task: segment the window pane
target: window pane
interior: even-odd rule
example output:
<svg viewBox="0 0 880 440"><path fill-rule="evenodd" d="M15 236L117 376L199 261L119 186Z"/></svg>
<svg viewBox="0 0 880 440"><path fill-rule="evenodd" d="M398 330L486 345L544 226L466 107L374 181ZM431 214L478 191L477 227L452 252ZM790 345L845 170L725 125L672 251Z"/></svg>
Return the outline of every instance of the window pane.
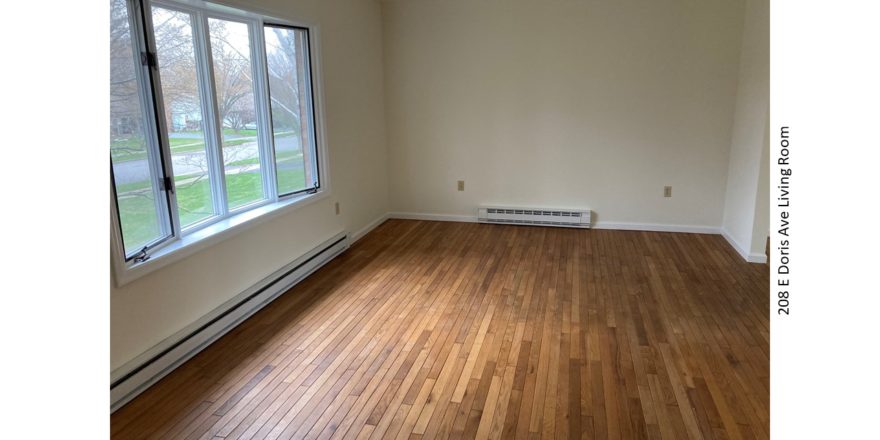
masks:
<svg viewBox="0 0 880 440"><path fill-rule="evenodd" d="M158 180L154 173L155 158L151 158L146 133L147 125L139 92L140 84L136 71L141 68L137 59L125 0L111 0L110 57L110 151L125 254L129 255L165 236L169 228L164 213L167 206L164 195L158 188Z"/></svg>
<svg viewBox="0 0 880 440"><path fill-rule="evenodd" d="M160 75L166 125L171 151L172 164L177 192L177 201L181 227L186 227L213 216L217 213L214 206L206 143L194 45L192 19L189 14L153 6L152 16Z"/></svg>
<svg viewBox="0 0 880 440"><path fill-rule="evenodd" d="M258 140L259 130L257 124L250 52L250 38L247 24L217 19L208 19L214 74L215 91L217 100L218 116L221 126L223 159L228 205L230 210L265 198Z"/></svg>
<svg viewBox="0 0 880 440"><path fill-rule="evenodd" d="M266 26L265 35L273 133L278 186L278 194L286 194L314 187L318 181L317 177L314 132L312 122L311 86L309 72L308 35L306 30Z"/></svg>

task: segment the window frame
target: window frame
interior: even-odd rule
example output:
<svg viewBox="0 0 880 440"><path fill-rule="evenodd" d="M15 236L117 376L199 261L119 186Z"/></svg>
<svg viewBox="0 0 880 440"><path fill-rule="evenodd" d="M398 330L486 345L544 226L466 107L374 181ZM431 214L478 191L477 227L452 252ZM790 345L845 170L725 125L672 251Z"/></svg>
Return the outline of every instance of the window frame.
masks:
<svg viewBox="0 0 880 440"><path fill-rule="evenodd" d="M320 170L321 161L318 152L317 142L320 138L317 132L317 119L314 100L314 76L312 64L313 60L311 34L308 27L286 24L279 22L264 22L261 27L262 33L262 43L264 64L266 93L269 116L269 130L268 134L274 146L274 130L271 117L271 89L268 76L268 61L265 49L265 29L271 27L305 31L307 55L306 60L306 72L308 79L305 84L311 98L308 103L308 115L310 119L311 137L313 143L315 143L314 166L317 178L313 187L282 194L278 195L283 197L320 190L322 180ZM272 147L272 164L278 164L275 155L276 150ZM274 189L278 192L278 181L276 172ZM273 165L273 173L276 167Z"/></svg>
<svg viewBox="0 0 880 440"><path fill-rule="evenodd" d="M126 0L134 49L151 54L155 60L156 49L152 27L152 5L189 14L193 20L193 36L206 145L206 155L216 154L210 172L219 177L212 185L212 198L217 214L181 229L177 200L177 188L173 171L169 137L163 112L164 106L158 65L138 66L139 93L143 94L140 101L147 122L145 126L148 156L159 156L149 164L159 177L152 182L166 198L162 215L164 236L148 245L149 258L144 261L134 261L140 250L125 251L114 178L111 161L111 248L115 283L120 286L271 218L330 196L330 181L325 127L323 86L321 81L320 36L318 24L281 18L248 7L249 11L233 6L199 0ZM227 201L225 169L222 154L222 122L218 118L213 65L208 27L209 18L245 23L248 27L255 110L259 133L257 137L264 194L263 199L231 209ZM306 67L312 138L317 186L279 195L277 179L264 31L268 25L305 30L308 60ZM171 192L164 188L163 180L170 180Z"/></svg>
<svg viewBox="0 0 880 440"><path fill-rule="evenodd" d="M154 147L162 142L160 134L162 120L159 115L153 88L154 78L152 69L140 61L141 54L149 51L147 43L142 5L140 1L123 0L128 10L128 21L131 38L132 54L139 104L143 121L144 139L146 143L147 160L151 178L151 188L154 194L162 194L163 201L158 198L155 202L161 233L160 237L146 243L140 248L127 253L122 242L122 231L121 214L118 207L115 178L112 159L110 164L111 208L111 226L118 237L111 236L111 245L114 238L118 239L120 249L117 253L122 255L125 262L131 261L144 250L157 248L174 239L177 230L173 223L176 212L176 199L172 201L164 183L167 176L164 150Z"/></svg>

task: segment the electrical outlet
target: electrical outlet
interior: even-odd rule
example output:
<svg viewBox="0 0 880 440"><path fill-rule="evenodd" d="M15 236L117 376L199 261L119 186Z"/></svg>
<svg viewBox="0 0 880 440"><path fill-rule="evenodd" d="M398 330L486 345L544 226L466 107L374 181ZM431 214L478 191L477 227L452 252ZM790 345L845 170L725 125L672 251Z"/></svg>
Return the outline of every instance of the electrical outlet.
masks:
<svg viewBox="0 0 880 440"><path fill-rule="evenodd" d="M664 189L664 197L668 198L672 197L672 186L665 186Z"/></svg>
<svg viewBox="0 0 880 440"><path fill-rule="evenodd" d="M457 187L458 191L464 191L465 186L465 182L463 180L459 180L457 183Z"/></svg>
<svg viewBox="0 0 880 440"><path fill-rule="evenodd" d="M340 207L339 202L335 202L335 214L338 215L340 214Z"/></svg>

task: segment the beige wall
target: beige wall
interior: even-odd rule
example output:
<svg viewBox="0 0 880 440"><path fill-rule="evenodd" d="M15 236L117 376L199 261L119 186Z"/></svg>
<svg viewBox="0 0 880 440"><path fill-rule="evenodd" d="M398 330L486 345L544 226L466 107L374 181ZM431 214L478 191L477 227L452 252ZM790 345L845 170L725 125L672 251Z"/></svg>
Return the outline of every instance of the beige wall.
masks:
<svg viewBox="0 0 880 440"><path fill-rule="evenodd" d="M384 119L381 26L381 10L378 3L367 0L338 0L331 2L316 0L260 0L246 2L280 18L303 20L320 24L327 137L332 190L331 197L268 221L189 257L119 288L111 288L111 369L115 369L191 323L256 282L341 230L356 232L388 211L385 128ZM341 215L335 216L333 204L337 200L341 205Z"/></svg>
<svg viewBox="0 0 880 440"><path fill-rule="evenodd" d="M764 184L760 186L762 168L766 169L768 165L761 166L762 157L769 161L769 145L769 0L747 0L741 49L736 108L730 147L730 155L723 225L727 235L745 252L758 256L763 256L769 225L769 179L766 175Z"/></svg>
<svg viewBox="0 0 880 440"><path fill-rule="evenodd" d="M598 222L719 227L722 221L743 20L743 1L643 0L588 1L472 0L404 0L383 2L386 93L392 211L475 216L476 206L487 203L591 208ZM673 185L673 198L663 198L663 185ZM455 191L458 179L466 180L466 192Z"/></svg>

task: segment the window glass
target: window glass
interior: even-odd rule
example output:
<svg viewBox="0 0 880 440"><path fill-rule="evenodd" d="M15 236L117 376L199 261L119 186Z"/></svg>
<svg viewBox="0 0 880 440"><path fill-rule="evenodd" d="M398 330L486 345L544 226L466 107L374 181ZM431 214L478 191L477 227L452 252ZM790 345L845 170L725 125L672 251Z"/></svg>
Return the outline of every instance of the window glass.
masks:
<svg viewBox="0 0 880 440"><path fill-rule="evenodd" d="M190 14L154 6L152 17L164 108L164 114L177 193L177 201L181 227L185 228L218 214L212 194L212 183L203 115L203 104L200 94L193 30L193 20Z"/></svg>
<svg viewBox="0 0 880 440"><path fill-rule="evenodd" d="M219 19L208 18L218 116L221 125L223 161L229 210L265 199L266 195L263 186L263 172L260 159L259 136L260 130L257 123L256 106L254 97L253 74L250 51L251 41L247 24Z"/></svg>
<svg viewBox="0 0 880 440"><path fill-rule="evenodd" d="M271 26L266 26L264 30L265 37L271 111L278 191L281 194L287 194L314 187L317 181L315 153L315 139L312 118L311 90L309 70L308 37L307 31L303 29Z"/></svg>
<svg viewBox="0 0 880 440"><path fill-rule="evenodd" d="M133 40L128 8L125 0L111 0L110 55L110 152L119 217L126 256L166 236L168 232L165 199L158 186L156 153L150 148L146 130L148 129L141 93L141 81L137 74L141 68L138 51Z"/></svg>

